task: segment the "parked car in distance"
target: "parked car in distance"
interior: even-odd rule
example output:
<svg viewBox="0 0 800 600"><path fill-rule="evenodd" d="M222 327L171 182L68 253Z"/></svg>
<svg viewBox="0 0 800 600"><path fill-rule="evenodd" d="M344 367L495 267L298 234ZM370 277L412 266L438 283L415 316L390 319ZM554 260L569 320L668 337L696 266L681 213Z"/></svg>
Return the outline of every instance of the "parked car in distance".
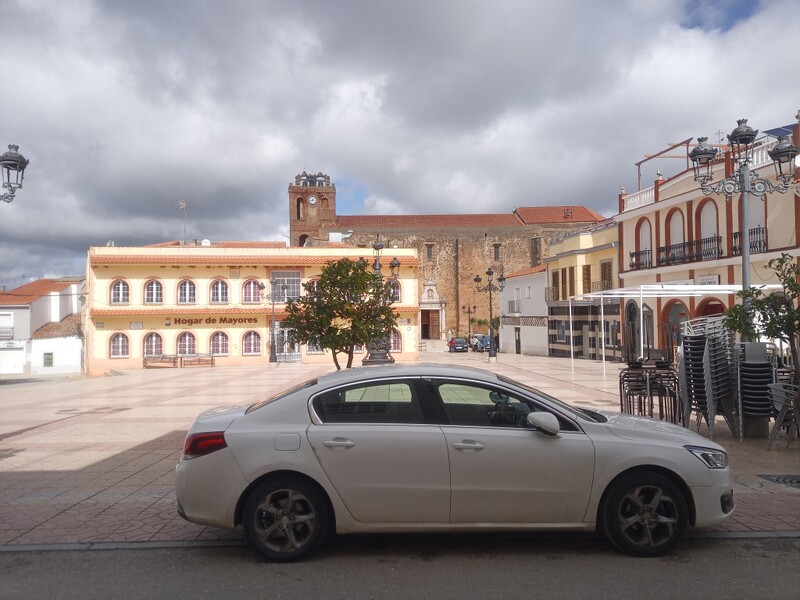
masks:
<svg viewBox="0 0 800 600"><path fill-rule="evenodd" d="M448 346L450 352L468 352L469 348L469 345L466 339L461 337L454 337L449 340Z"/></svg>
<svg viewBox="0 0 800 600"><path fill-rule="evenodd" d="M708 527L724 521L734 508L727 454L722 447L693 431L649 418L576 408L508 377L472 368L418 364L356 368L319 376L249 406L215 408L201 414L190 428L176 472L177 512L191 522L229 528L242 527L249 543L272 561L299 560L314 551L328 534L422 531L600 530L618 550L637 556L660 556L675 548L689 526Z"/></svg>
<svg viewBox="0 0 800 600"><path fill-rule="evenodd" d="M481 334L475 334L472 339L472 347L473 351L479 352L483 352L488 350L489 344L489 337L485 335Z"/></svg>

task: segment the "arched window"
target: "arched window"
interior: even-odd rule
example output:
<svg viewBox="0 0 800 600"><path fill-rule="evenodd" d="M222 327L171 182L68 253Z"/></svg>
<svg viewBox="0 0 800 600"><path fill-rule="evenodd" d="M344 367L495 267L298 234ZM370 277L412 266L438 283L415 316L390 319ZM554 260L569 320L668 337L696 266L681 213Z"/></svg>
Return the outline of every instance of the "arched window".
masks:
<svg viewBox="0 0 800 600"><path fill-rule="evenodd" d="M196 288L194 283L189 280L184 280L179 283L178 290L178 304L196 304Z"/></svg>
<svg viewBox="0 0 800 600"><path fill-rule="evenodd" d="M700 235L701 240L716 236L718 231L717 214L717 208L714 202L709 200L703 203L700 209L699 217Z"/></svg>
<svg viewBox="0 0 800 600"><path fill-rule="evenodd" d="M259 287L259 281L251 279L246 281L243 285L242 294L242 299L243 303L254 304L260 303L261 299L261 290Z"/></svg>
<svg viewBox="0 0 800 600"><path fill-rule="evenodd" d="M129 303L129 287L126 281L121 280L117 280L112 283L111 290L111 304L125 304Z"/></svg>
<svg viewBox="0 0 800 600"><path fill-rule="evenodd" d="M391 332L391 352L402 352L402 339L401 335L399 331L394 328Z"/></svg>
<svg viewBox="0 0 800 600"><path fill-rule="evenodd" d="M677 209L669 213L667 226L667 245L676 245L684 242L684 221L682 212Z"/></svg>
<svg viewBox="0 0 800 600"><path fill-rule="evenodd" d="M211 354L216 355L228 355L229 352L228 347L228 336L223 332L215 332L211 337Z"/></svg>
<svg viewBox="0 0 800 600"><path fill-rule="evenodd" d="M158 304L163 303L163 286L158 280L149 280L145 286L145 304Z"/></svg>
<svg viewBox="0 0 800 600"><path fill-rule="evenodd" d="M389 285L392 293L391 298L391 302L400 302L401 298L401 287L399 283L396 279L389 280Z"/></svg>
<svg viewBox="0 0 800 600"><path fill-rule="evenodd" d="M296 219L300 220L304 219L305 205L305 201L301 198L296 199Z"/></svg>
<svg viewBox="0 0 800 600"><path fill-rule="evenodd" d="M110 358L127 358L129 355L129 341L127 336L121 333L115 333L110 340Z"/></svg>
<svg viewBox="0 0 800 600"><path fill-rule="evenodd" d="M182 356L196 354L196 347L195 336L188 332L179 334L177 346L177 353Z"/></svg>
<svg viewBox="0 0 800 600"><path fill-rule="evenodd" d="M161 336L157 333L151 332L144 337L144 356L148 357L151 356L157 356L163 354L163 345Z"/></svg>
<svg viewBox="0 0 800 600"><path fill-rule="evenodd" d="M652 240L650 222L645 218L640 221L637 227L638 228L637 243L637 250L640 252L652 250Z"/></svg>
<svg viewBox="0 0 800 600"><path fill-rule="evenodd" d="M242 342L243 355L261 355L261 338L260 334L254 331L249 331L244 334Z"/></svg>
<svg viewBox="0 0 800 600"><path fill-rule="evenodd" d="M222 280L214 280L211 285L211 303L218 304L224 304L228 303L228 284Z"/></svg>

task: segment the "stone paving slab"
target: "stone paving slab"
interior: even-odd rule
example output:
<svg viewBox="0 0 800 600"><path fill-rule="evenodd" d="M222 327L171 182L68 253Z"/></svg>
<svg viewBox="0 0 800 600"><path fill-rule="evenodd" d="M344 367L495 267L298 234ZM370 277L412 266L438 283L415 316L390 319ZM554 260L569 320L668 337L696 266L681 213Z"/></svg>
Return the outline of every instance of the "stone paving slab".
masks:
<svg viewBox="0 0 800 600"><path fill-rule="evenodd" d="M242 533L188 523L175 514L174 471L188 427L200 412L213 406L248 404L265 395L333 369L332 365L281 364L278 368L256 367L207 368L133 371L102 378L0 378L0 546L7 548L30 546L104 543L242 541ZM728 521L710 531L785 534L800 531L800 490L762 477L800 475L800 441L787 448L779 441L767 452L765 440L734 440L721 419L716 425L714 438L730 452L737 510ZM489 364L485 354L423 353L424 362L465 364L504 373L576 405L618 411L618 364L607 364L604 376L602 363L577 360L564 359L499 355L497 362Z"/></svg>

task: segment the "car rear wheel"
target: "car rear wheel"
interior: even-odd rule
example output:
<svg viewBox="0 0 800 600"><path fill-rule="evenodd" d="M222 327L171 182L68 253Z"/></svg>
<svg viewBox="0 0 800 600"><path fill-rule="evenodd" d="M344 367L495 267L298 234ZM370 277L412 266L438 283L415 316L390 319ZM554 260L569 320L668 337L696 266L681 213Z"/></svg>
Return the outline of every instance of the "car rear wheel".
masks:
<svg viewBox="0 0 800 600"><path fill-rule="evenodd" d="M315 550L323 540L327 532L329 521L328 505L322 493L313 485L301 479L292 477L283 477L267 481L258 486L251 494L245 504L243 522L244 531L250 544L269 559L282 562L299 560Z"/></svg>
<svg viewBox="0 0 800 600"><path fill-rule="evenodd" d="M626 476L614 483L608 494L600 516L602 529L606 536L619 550L630 555L646 557L661 556L673 549L683 536L688 526L688 512L685 499L679 488L667 478L656 473L638 472Z"/></svg>

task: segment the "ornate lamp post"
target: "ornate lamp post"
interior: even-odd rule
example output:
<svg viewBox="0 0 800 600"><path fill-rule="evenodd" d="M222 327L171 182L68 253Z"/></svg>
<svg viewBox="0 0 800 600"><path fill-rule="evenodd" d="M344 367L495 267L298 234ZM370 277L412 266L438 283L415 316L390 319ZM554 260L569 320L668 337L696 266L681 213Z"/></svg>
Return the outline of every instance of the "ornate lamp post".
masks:
<svg viewBox="0 0 800 600"><path fill-rule="evenodd" d="M364 365L389 364L395 363L395 359L390 355L391 345L391 339L387 334L386 336L378 338L369 343L367 349L368 353L361 363ZM383 279L381 271L382 267L380 260L385 245L380 240L378 235L372 245L374 260L372 267L377 278L376 286L379 290L383 285ZM400 264L399 260L395 257L390 263L390 275L392 279L396 279Z"/></svg>
<svg viewBox="0 0 800 600"><path fill-rule="evenodd" d="M269 360L270 366L277 366L277 356L275 336L275 312L276 292L279 288L284 293L289 287L285 284L280 284L279 280L272 276L269 281L270 285L271 314L270 327L270 351ZM259 282L258 286L262 293L262 297L265 297L263 292L266 286Z"/></svg>
<svg viewBox="0 0 800 600"><path fill-rule="evenodd" d="M493 309L492 292L501 292L504 288L506 279L502 274L497 278L497 285L493 284L494 270L490 267L486 272L487 278L487 282L486 286L481 287L482 279L477 274L473 280L476 285L476 290L480 292L488 291L489 295L489 331L490 335L489 344L489 362L496 362L496 351L493 321Z"/></svg>
<svg viewBox="0 0 800 600"><path fill-rule="evenodd" d="M738 125L728 137L732 154L738 168L734 172L731 176L713 184L713 162L719 150L707 144L707 137L699 137L697 146L691 151L689 156L693 164L694 179L699 182L704 194L723 194L728 197L741 193L741 227L742 285L743 291L750 288L750 234L748 220L748 204L750 193L760 198L767 193L779 192L784 193L788 191L794 172L794 163L799 151L786 136L781 136L777 145L768 152L774 163L779 184L774 185L769 181L752 173L750 166L756 137L758 132L747 125L747 119L739 119Z"/></svg>
<svg viewBox="0 0 800 600"><path fill-rule="evenodd" d="M471 346L471 323L472 315L476 313L477 308L475 304L471 307L467 305L462 305L462 312L468 316L468 342Z"/></svg>
<svg viewBox="0 0 800 600"><path fill-rule="evenodd" d="M13 201L17 189L21 189L24 176L24 172L30 160L24 158L18 151L19 147L13 144L8 145L9 150L0 156L0 170L2 170L2 188L11 190L0 196L0 200L9 203Z"/></svg>

